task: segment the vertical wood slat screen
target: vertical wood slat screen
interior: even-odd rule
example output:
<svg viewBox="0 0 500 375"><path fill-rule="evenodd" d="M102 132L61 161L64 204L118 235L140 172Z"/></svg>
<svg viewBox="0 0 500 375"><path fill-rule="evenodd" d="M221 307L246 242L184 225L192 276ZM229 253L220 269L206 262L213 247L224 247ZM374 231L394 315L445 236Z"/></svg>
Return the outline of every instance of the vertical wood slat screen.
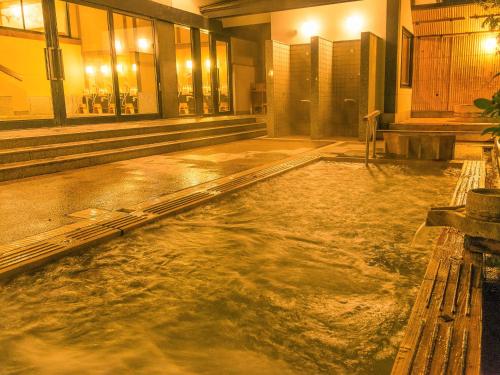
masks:
<svg viewBox="0 0 500 375"><path fill-rule="evenodd" d="M483 33L443 36L416 37L415 48L414 85L412 111L417 112L452 112L455 105L466 104L472 104L477 97L490 97L499 87L498 79L493 81L491 76L500 71L500 56L485 52L483 46L484 40L495 36L495 34Z"/></svg>

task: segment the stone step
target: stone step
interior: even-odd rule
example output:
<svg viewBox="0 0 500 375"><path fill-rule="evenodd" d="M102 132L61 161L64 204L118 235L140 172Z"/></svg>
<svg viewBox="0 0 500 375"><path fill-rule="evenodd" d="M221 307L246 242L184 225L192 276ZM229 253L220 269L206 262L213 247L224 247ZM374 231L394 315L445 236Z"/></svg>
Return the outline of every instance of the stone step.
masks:
<svg viewBox="0 0 500 375"><path fill-rule="evenodd" d="M53 158L6 164L0 165L0 181L6 181L74 169L103 164L119 161L172 152L229 142L265 136L268 132L264 129L254 130L206 137L189 139L134 146L115 149L63 156Z"/></svg>
<svg viewBox="0 0 500 375"><path fill-rule="evenodd" d="M40 159L45 159L63 156L115 149L120 148L143 145L194 138L201 138L216 135L221 135L231 133L265 129L266 124L262 122L253 122L249 123L235 124L213 127L204 127L197 129L193 129L155 133L150 133L120 137L105 138L74 142L68 142L62 143L0 150L0 164L14 163Z"/></svg>
<svg viewBox="0 0 500 375"><path fill-rule="evenodd" d="M173 121L171 120L160 120L133 122L129 123L103 124L45 129L26 135L25 131L21 130L14 132L9 132L9 137L5 137L0 130L0 149L4 149L28 147L55 144L79 142L107 138L114 138L130 136L198 129L220 127L231 125L248 124L257 122L257 118L253 117L229 118L209 120L198 119Z"/></svg>

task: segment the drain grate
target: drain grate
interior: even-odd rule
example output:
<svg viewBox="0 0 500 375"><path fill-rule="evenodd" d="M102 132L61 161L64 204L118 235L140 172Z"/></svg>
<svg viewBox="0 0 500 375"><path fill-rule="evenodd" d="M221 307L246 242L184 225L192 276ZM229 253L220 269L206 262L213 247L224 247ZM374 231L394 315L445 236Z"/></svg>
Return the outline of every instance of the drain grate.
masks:
<svg viewBox="0 0 500 375"><path fill-rule="evenodd" d="M104 227L97 225L92 225L87 227L77 229L67 233L65 236L70 239L82 242L87 242L95 240L114 235L117 233L115 229Z"/></svg>
<svg viewBox="0 0 500 375"><path fill-rule="evenodd" d="M317 160L322 157L318 154L304 157L270 167L261 170L254 173L242 176L228 182L219 185L208 190L217 193L226 193L243 187L250 184L255 183L267 178L286 172L290 170Z"/></svg>
<svg viewBox="0 0 500 375"><path fill-rule="evenodd" d="M25 261L31 261L35 258L39 258L41 256L61 252L67 248L63 245L54 243L46 241L41 241L43 242L36 243L30 246L18 248L6 253L3 253L0 257L0 275L4 269L13 267Z"/></svg>
<svg viewBox="0 0 500 375"><path fill-rule="evenodd" d="M210 198L214 195L206 191L198 192L184 197L155 204L148 208L144 210L144 212L151 213L158 215L164 215L173 211L190 206Z"/></svg>
<svg viewBox="0 0 500 375"><path fill-rule="evenodd" d="M144 214L142 215L130 215L120 218L106 221L97 223L98 225L104 227L119 230L123 233L124 231L131 230L138 227L143 225L151 221L154 216Z"/></svg>

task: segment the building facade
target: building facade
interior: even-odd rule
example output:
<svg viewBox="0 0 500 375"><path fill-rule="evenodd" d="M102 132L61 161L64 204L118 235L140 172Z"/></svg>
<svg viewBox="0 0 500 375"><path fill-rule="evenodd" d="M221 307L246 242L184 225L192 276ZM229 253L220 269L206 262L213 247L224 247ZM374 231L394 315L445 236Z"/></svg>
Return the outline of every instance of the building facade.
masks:
<svg viewBox="0 0 500 375"><path fill-rule="evenodd" d="M110 0L2 0L0 6L0 129L50 125L121 121L133 119L151 119L164 117L214 115L232 113L232 79L230 60L230 42L219 21L208 19L197 14L150 1Z"/></svg>

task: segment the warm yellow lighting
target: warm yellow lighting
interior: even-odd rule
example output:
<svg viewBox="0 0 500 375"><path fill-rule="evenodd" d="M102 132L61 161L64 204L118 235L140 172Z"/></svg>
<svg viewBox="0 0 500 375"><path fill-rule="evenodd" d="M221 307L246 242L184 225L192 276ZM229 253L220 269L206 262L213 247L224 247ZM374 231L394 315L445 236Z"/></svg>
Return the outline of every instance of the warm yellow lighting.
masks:
<svg viewBox="0 0 500 375"><path fill-rule="evenodd" d="M483 49L486 53L491 54L496 53L497 49L497 41L495 37L489 37L491 38L484 39L482 44L483 48Z"/></svg>
<svg viewBox="0 0 500 375"><path fill-rule="evenodd" d="M116 67L117 71L122 74L124 73L124 65L120 63L118 63Z"/></svg>
<svg viewBox="0 0 500 375"><path fill-rule="evenodd" d="M210 59L206 59L205 63L205 67L209 70L211 67L211 61Z"/></svg>
<svg viewBox="0 0 500 375"><path fill-rule="evenodd" d="M93 66L89 65L90 66L86 66L85 69L86 74L90 75L91 76L95 75L95 68Z"/></svg>
<svg viewBox="0 0 500 375"><path fill-rule="evenodd" d="M137 43L139 50L146 51L149 49L150 45L150 41L144 38L139 38L141 39L138 39Z"/></svg>
<svg viewBox="0 0 500 375"><path fill-rule="evenodd" d="M301 25L300 31L302 35L308 38L318 35L320 30L320 26L318 22L316 21L311 21L313 20L305 22Z"/></svg>
<svg viewBox="0 0 500 375"><path fill-rule="evenodd" d="M186 63L186 67L188 70L192 70L193 66L193 64L192 60L187 60Z"/></svg>
<svg viewBox="0 0 500 375"><path fill-rule="evenodd" d="M110 67L107 65L102 65L100 68L101 73L104 75L110 75L111 71Z"/></svg>
<svg viewBox="0 0 500 375"><path fill-rule="evenodd" d="M362 16L360 15L352 15L346 19L344 24L345 30L352 34L358 34L362 31L364 24L364 20Z"/></svg>
<svg viewBox="0 0 500 375"><path fill-rule="evenodd" d="M28 4L23 5L23 10L25 22L26 29L36 29L43 28L44 24L43 17L43 12L41 2L40 3Z"/></svg>
<svg viewBox="0 0 500 375"><path fill-rule="evenodd" d="M135 64L132 64L132 71L135 72L137 71L137 64L133 63Z"/></svg>
<svg viewBox="0 0 500 375"><path fill-rule="evenodd" d="M20 5L15 5L10 7L9 7L5 13L5 14L9 14L14 17L17 18L21 18L22 16L22 10Z"/></svg>
<svg viewBox="0 0 500 375"><path fill-rule="evenodd" d="M121 41L120 40L116 40L115 43L115 47L116 53L121 53L123 50L123 46Z"/></svg>

